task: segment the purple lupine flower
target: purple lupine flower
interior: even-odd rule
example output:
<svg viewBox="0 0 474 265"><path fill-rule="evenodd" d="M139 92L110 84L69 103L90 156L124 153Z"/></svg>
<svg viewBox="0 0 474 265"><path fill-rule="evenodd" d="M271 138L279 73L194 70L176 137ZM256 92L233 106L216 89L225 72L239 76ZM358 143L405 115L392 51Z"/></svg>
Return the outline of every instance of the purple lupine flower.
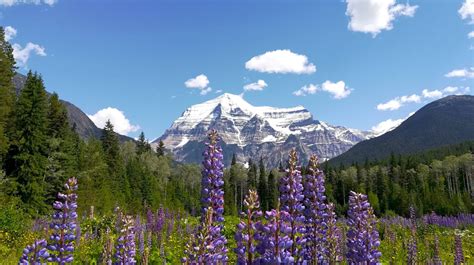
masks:
<svg viewBox="0 0 474 265"><path fill-rule="evenodd" d="M326 235L325 248L323 254L323 261L317 262L317 264L322 263L336 264L342 261L341 244L342 244L341 231L337 224L336 215L334 211L335 204L329 203L326 208L326 212L328 216L326 220L326 232L325 237Z"/></svg>
<svg viewBox="0 0 474 265"><path fill-rule="evenodd" d="M168 222L167 223L166 237L168 240L174 230L175 218L174 214L170 213L167 218Z"/></svg>
<svg viewBox="0 0 474 265"><path fill-rule="evenodd" d="M381 255L380 251L377 249L380 244L379 235L376 228L376 221L375 216L366 195L357 193L350 191L349 201L348 220L349 231L347 233L347 249L348 247L347 257L349 264L356 264L364 263L373 264L377 264Z"/></svg>
<svg viewBox="0 0 474 265"><path fill-rule="evenodd" d="M49 227L53 230L49 241L48 248L51 252L48 261L52 262L56 262L59 264L71 263L73 260L73 256L76 227L77 215L76 211L77 207L77 196L75 192L77 189L77 178L70 178L65 185L66 193L58 193L58 201L53 202L53 206L56 212L52 216L52 221Z"/></svg>
<svg viewBox="0 0 474 265"><path fill-rule="evenodd" d="M255 233L257 232L258 220L262 215L262 213L259 209L259 200L257 192L254 190L250 190L249 193L244 200L244 204L247 209L247 212L242 212L241 215L243 219L237 226L237 230L235 234L235 239L238 246L234 250L237 255L238 260L238 264L253 264L259 259L256 256L256 250Z"/></svg>
<svg viewBox="0 0 474 265"><path fill-rule="evenodd" d="M116 249L115 256L115 260L114 265L121 265L136 264L135 255L136 257L135 238L135 231L133 218L129 216L122 216L122 224L119 236L116 244L115 251Z"/></svg>
<svg viewBox="0 0 474 265"><path fill-rule="evenodd" d="M156 217L155 223L154 230L153 230L157 237L157 242L158 246L161 246L162 241L162 237L163 229L165 222L165 213L163 207L160 207L157 212Z"/></svg>
<svg viewBox="0 0 474 265"><path fill-rule="evenodd" d="M151 249L152 245L152 237L151 235L153 230L154 224L154 215L151 209L148 208L147 210L146 223L145 228L144 226L146 237L146 247L149 249Z"/></svg>
<svg viewBox="0 0 474 265"><path fill-rule="evenodd" d="M303 212L305 208L303 204L304 197L303 193L302 177L299 169L298 168L298 160L296 150L292 149L289 155L288 167L285 176L280 178L280 188L279 186L280 194L281 210L288 213L288 219L286 220L289 224L291 231L289 236L293 244L290 249L290 253L298 263L302 257L302 247L305 243L305 238L299 235L305 233L304 222L304 217Z"/></svg>
<svg viewBox="0 0 474 265"><path fill-rule="evenodd" d="M140 229L138 233L138 238L139 248L138 248L140 256L143 256L145 251L145 231L144 229Z"/></svg>
<svg viewBox="0 0 474 265"><path fill-rule="evenodd" d="M279 202L277 208L270 211L266 211L265 216L266 222L257 224L258 233L255 235L257 242L258 240L257 250L261 257L261 264L290 264L295 262L295 260L289 251L293 244L289 236L291 233L291 228L285 220L289 220L289 214L285 211L280 211Z"/></svg>
<svg viewBox="0 0 474 265"><path fill-rule="evenodd" d="M40 264L46 264L46 261L49 256L49 254L46 248L47 244L46 240L42 239L41 240L37 240L31 245L26 246L23 251L23 253L19 261L19 265Z"/></svg>
<svg viewBox="0 0 474 265"><path fill-rule="evenodd" d="M203 234L198 240L196 248L199 249L197 256L190 253L186 262L194 262L195 259L204 261L206 263L222 263L227 261L227 249L225 245L228 242L222 233L224 219L223 215L224 211L224 194L223 187L224 183L223 176L223 159L222 150L218 143L219 137L216 131L212 130L209 134L209 143L206 144L206 149L203 154L204 158L202 172L202 184L201 188L202 204L201 224L199 230L203 230L207 229L207 234ZM207 212L212 209L211 213Z"/></svg>
<svg viewBox="0 0 474 265"><path fill-rule="evenodd" d="M323 253L325 253L327 240L326 236L328 216L327 207L325 203L326 198L325 194L324 179L324 174L318 167L318 161L316 155L311 155L308 166L308 174L306 175L304 187L304 202L305 208L304 213L306 225L305 237L306 243L306 249L305 253L307 261L311 263L316 264L324 259Z"/></svg>
<svg viewBox="0 0 474 265"><path fill-rule="evenodd" d="M112 265L112 258L113 246L113 242L110 236L110 228L107 227L105 234L105 238L106 240L101 256L101 264Z"/></svg>
<svg viewBox="0 0 474 265"><path fill-rule="evenodd" d="M416 224L416 217L415 208L412 206L409 207L410 220L411 238L409 239L407 253L407 263L408 265L412 265L417 264L417 258L418 250L417 246L416 229L417 229Z"/></svg>
<svg viewBox="0 0 474 265"><path fill-rule="evenodd" d="M222 249L224 244L223 240L215 240L215 233L220 233L219 226L215 225L212 219L214 215L213 213L213 209L210 205L205 212L204 222L200 225L194 240L191 240L191 242L186 244L185 251L186 258L185 256L181 261L186 264L216 264L225 263L224 257L218 253L216 253L216 249Z"/></svg>
<svg viewBox="0 0 474 265"><path fill-rule="evenodd" d="M135 232L134 230L135 235L138 235L138 251L141 257L143 255L145 248L145 238L146 224L143 224L139 215L137 215L135 220L134 227Z"/></svg>
<svg viewBox="0 0 474 265"><path fill-rule="evenodd" d="M464 264L465 260L463 252L462 241L461 237L459 234L455 234L455 244L454 249L455 247L454 258L454 263L455 265Z"/></svg>
<svg viewBox="0 0 474 265"><path fill-rule="evenodd" d="M411 238L409 239L407 253L407 264L409 265L413 265L418 264L417 259L417 255L418 251L417 246L417 241L414 235L412 234Z"/></svg>
<svg viewBox="0 0 474 265"><path fill-rule="evenodd" d="M433 265L442 265L442 262L439 255L439 239L437 235L435 235L434 240L433 253L433 257L432 261Z"/></svg>

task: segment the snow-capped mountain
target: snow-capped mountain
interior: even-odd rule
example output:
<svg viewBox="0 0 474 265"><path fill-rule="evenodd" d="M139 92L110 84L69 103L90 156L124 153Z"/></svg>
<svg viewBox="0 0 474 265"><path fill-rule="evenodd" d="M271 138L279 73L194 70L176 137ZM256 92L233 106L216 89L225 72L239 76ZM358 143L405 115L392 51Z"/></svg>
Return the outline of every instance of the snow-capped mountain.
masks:
<svg viewBox="0 0 474 265"><path fill-rule="evenodd" d="M314 119L312 115L308 110L301 106L290 108L259 107L251 105L240 96L226 93L214 99L189 107L172 125L163 135L154 141L151 145L156 145L161 139L178 161L197 162L201 160L201 151L209 130L216 129L222 138L226 165L230 160L234 152L241 162L250 158L254 159L265 158L269 166L274 166L286 160L286 156L291 148L296 148L304 161L313 153L319 156L321 160L327 160L344 152L357 143L371 137L371 133L328 124Z"/></svg>

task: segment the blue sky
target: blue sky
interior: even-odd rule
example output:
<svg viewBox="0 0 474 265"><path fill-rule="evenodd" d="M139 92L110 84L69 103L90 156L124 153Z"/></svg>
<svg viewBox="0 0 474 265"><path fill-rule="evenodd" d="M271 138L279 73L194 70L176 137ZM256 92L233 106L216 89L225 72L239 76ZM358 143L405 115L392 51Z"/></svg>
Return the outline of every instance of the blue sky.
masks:
<svg viewBox="0 0 474 265"><path fill-rule="evenodd" d="M0 0L0 25L9 27L10 41L16 48L16 59L21 73L30 69L42 73L48 90L57 92L61 98L72 102L100 123L106 118L113 118L121 132L135 137L142 129L149 138L159 137L187 107L218 96L219 92L241 94L248 85L243 97L252 104L285 107L303 105L318 119L332 124L367 130L379 124L380 130L398 123L428 102L447 94L460 93L473 94L474 87L474 0L412 0L408 2L391 0L278 0L274 1L226 0L123 1L119 0Z"/></svg>

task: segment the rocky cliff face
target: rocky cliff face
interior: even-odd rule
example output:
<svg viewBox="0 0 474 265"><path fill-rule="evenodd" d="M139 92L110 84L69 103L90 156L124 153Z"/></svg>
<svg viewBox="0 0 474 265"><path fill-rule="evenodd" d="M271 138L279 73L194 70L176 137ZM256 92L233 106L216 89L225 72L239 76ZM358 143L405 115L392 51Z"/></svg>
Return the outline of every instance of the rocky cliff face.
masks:
<svg viewBox="0 0 474 265"><path fill-rule="evenodd" d="M314 119L311 113L302 106L291 108L257 107L248 103L240 96L226 93L214 99L189 107L160 138L156 139L151 145L156 145L161 139L167 148L171 150L177 160L185 162L199 162L208 130L213 129L217 130L222 138L226 164L229 164L233 152L242 163L250 158L255 159L262 157L266 160L269 166L276 166L281 162L285 162L288 151L295 147L305 162L311 153L319 156L321 160L326 160L336 156L346 151L357 143L370 137L371 133L328 124Z"/></svg>

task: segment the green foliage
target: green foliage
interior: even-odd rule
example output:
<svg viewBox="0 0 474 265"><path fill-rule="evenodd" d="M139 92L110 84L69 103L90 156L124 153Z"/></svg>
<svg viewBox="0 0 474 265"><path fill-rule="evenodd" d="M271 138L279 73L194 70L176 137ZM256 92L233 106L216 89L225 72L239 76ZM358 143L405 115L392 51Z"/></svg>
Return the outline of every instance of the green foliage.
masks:
<svg viewBox="0 0 474 265"><path fill-rule="evenodd" d="M414 205L420 214L434 212L444 215L454 215L458 213L467 213L473 211L472 187L469 183L473 182L474 174L472 168L474 164L474 156L470 152L457 156L448 156L441 160L434 160L426 164L416 162L421 160L411 156L391 156L390 161L367 163L362 167L356 164L347 168L342 167L332 168L326 164L328 180L332 188L327 190L328 198L337 203L336 208L341 215L345 212L347 193L352 190L368 194L376 214L380 216L392 211L397 214L407 216L410 205Z"/></svg>
<svg viewBox="0 0 474 265"><path fill-rule="evenodd" d="M10 141L7 136L7 131L8 125L11 125L11 112L14 106L15 93L13 84L12 79L14 75L15 66L15 62L13 56L13 50L10 44L5 39L5 35L4 28L0 26L0 162L3 161L5 155L8 149L10 143L8 142Z"/></svg>
<svg viewBox="0 0 474 265"><path fill-rule="evenodd" d="M46 173L47 157L47 121L48 105L46 93L42 79L38 74L29 72L24 89L22 90L16 105L14 123L15 130L12 139L12 145L9 152L10 161L7 161L7 175L10 175L17 184L17 193L31 215L45 213L46 205L44 201L45 192L46 192L45 184L43 179Z"/></svg>

